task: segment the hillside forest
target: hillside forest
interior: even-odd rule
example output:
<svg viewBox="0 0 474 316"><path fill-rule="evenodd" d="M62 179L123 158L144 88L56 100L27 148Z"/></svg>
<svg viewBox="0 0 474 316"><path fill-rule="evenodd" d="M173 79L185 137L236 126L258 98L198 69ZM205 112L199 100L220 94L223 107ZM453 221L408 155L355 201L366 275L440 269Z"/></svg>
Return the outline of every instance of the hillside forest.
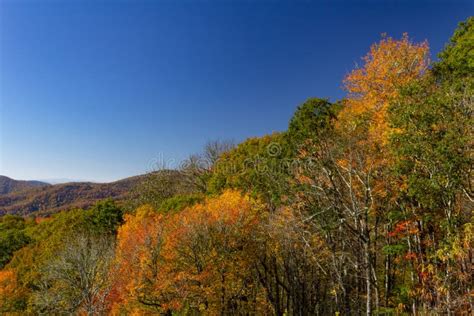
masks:
<svg viewBox="0 0 474 316"><path fill-rule="evenodd" d="M406 34L399 39L384 35L368 49L359 66L347 74L342 83L347 94L336 103L322 98L311 98L297 107L286 131L248 139L238 145L228 141L210 141L200 153L189 157L179 168L155 170L130 191L125 200L103 200L88 208L16 215L7 213L0 218L0 315L13 315L472 315L474 311L473 141L474 79L474 17L460 23L440 54L432 60L427 42L415 42Z"/></svg>

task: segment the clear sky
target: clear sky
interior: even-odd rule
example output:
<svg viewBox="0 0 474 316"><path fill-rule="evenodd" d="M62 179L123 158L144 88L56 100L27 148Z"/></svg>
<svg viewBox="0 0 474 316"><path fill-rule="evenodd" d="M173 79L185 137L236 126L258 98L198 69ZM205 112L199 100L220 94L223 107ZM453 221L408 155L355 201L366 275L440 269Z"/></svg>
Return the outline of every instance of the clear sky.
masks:
<svg viewBox="0 0 474 316"><path fill-rule="evenodd" d="M406 31L416 41L428 40L434 57L444 45L459 22L474 14L474 1L288 1L153 1L47 1L0 0L0 174L19 179L67 178L109 181L149 171L156 159L179 160L199 150L210 139L233 139L237 141L285 129L295 107L309 97L325 97L335 100L344 96L340 82L383 33L399 38Z"/></svg>

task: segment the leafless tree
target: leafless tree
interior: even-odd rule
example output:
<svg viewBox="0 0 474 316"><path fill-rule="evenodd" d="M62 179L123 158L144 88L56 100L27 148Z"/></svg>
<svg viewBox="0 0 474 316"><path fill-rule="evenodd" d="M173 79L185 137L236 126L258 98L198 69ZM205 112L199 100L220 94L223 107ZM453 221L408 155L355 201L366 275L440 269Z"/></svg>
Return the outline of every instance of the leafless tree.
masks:
<svg viewBox="0 0 474 316"><path fill-rule="evenodd" d="M202 153L189 156L183 163L180 169L180 171L184 174L188 184L196 188L197 191L206 192L208 176L210 176L213 167L216 164L223 153L227 152L235 147L234 141L228 141L217 140L207 142Z"/></svg>
<svg viewBox="0 0 474 316"><path fill-rule="evenodd" d="M97 237L84 234L79 234L65 242L64 248L51 260L43 267L38 289L32 296L33 303L39 314L74 314L101 315L105 313L106 307L106 299L111 287L111 272L113 274L114 242L112 237Z"/></svg>

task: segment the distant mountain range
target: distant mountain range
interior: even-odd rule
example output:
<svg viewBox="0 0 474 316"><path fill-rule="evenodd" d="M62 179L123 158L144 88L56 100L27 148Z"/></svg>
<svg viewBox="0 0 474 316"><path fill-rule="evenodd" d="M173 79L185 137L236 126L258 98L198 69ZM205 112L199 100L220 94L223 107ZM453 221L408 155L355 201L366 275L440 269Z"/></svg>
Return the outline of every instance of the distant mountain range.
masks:
<svg viewBox="0 0 474 316"><path fill-rule="evenodd" d="M0 176L0 215L8 214L25 215L36 213L43 215L48 215L63 210L78 208L86 208L103 199L110 198L117 200L125 200L132 190L144 179L145 175L132 177L109 183L76 182L57 184L53 185L45 182L37 181L25 181L15 180L4 176Z"/></svg>
<svg viewBox="0 0 474 316"><path fill-rule="evenodd" d="M59 184L63 183L80 182L97 182L95 181L91 181L83 179L79 180L80 179L61 178L49 178L47 179L38 179L38 181L43 182L50 184Z"/></svg>

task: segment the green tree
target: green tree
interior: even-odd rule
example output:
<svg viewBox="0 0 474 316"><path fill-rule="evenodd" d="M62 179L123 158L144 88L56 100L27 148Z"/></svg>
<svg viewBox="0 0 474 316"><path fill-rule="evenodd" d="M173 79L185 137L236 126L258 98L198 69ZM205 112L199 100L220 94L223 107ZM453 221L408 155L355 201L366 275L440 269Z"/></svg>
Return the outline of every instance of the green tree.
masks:
<svg viewBox="0 0 474 316"><path fill-rule="evenodd" d="M229 188L239 189L252 195L260 197L272 208L274 208L281 204L283 196L287 193L288 183L288 178L292 167L291 163L289 147L286 139L282 133L275 133L261 137L250 138L240 144L235 148L223 154L213 167L212 171L212 175L209 181L209 191L212 193L220 192L224 189Z"/></svg>
<svg viewBox="0 0 474 316"><path fill-rule="evenodd" d="M456 87L463 86L460 84L464 81L463 85L472 85L472 82L474 70L474 17L470 17L465 21L460 23L450 40L450 41L439 55L440 61L433 66L435 76L441 81L447 81L452 85L454 80ZM466 78L469 82L465 82Z"/></svg>
<svg viewBox="0 0 474 316"><path fill-rule="evenodd" d="M306 102L299 106L290 121L286 137L288 138L292 148L295 152L295 154L298 154L298 150L302 148L308 140L316 141L321 137L324 130L331 127L336 117L337 110L340 106L331 104L327 99L311 98L306 101Z"/></svg>
<svg viewBox="0 0 474 316"><path fill-rule="evenodd" d="M91 217L92 230L94 230L99 234L103 233L115 234L118 228L123 222L123 213L122 209L117 206L111 199L99 202L91 208L89 212Z"/></svg>
<svg viewBox="0 0 474 316"><path fill-rule="evenodd" d="M390 140L390 146L394 159L393 169L399 180L399 193L397 204L404 221L396 226L401 227L411 227L412 234L404 234L402 238L406 241L412 268L411 285L413 311L420 305L427 309L434 308L436 312L449 314L457 311L470 302L469 294L473 279L463 272L468 261L467 256L459 247L460 240L465 240L465 246L473 243L468 224L472 221L473 198L472 183L473 149L473 69L474 21L471 17L467 22L462 23L445 49L440 55L440 60L426 76L401 90L399 97L395 99L389 109L389 120L393 130ZM421 274L425 277L414 277Z"/></svg>
<svg viewBox="0 0 474 316"><path fill-rule="evenodd" d="M26 235L25 231L27 224L24 218L17 216L10 215L6 215L0 218L0 269L4 267L11 259L14 252L20 249L29 243L32 240Z"/></svg>

